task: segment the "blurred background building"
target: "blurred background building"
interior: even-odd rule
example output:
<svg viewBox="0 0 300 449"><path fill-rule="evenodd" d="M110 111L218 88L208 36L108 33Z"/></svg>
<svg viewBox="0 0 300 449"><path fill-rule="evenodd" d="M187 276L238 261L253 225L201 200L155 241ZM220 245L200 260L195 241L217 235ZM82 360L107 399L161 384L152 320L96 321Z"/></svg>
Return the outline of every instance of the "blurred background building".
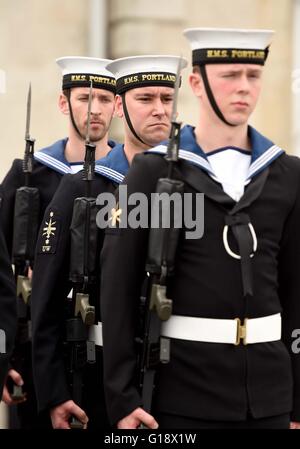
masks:
<svg viewBox="0 0 300 449"><path fill-rule="evenodd" d="M275 28L276 33L265 72L265 88L252 123L290 153L300 153L300 35L300 0L182 0L42 0L0 0L0 93L0 121L1 125L0 142L0 180L4 176L15 156L22 157L24 144L26 98L28 83L32 82L32 110L31 133L36 139L36 149L47 145L66 134L66 119L58 110L57 101L62 79L54 60L59 56L76 55L115 58L131 55L148 54L181 54L190 60L191 52L182 32L183 28L201 26L212 27ZM197 121L196 104L186 82L180 94L179 118L194 125ZM122 127L116 119L112 131L112 137L122 140ZM190 67L183 73L186 81Z"/></svg>
<svg viewBox="0 0 300 449"><path fill-rule="evenodd" d="M150 54L167 54L182 55L191 60L191 52L182 32L184 28L195 27L273 28L276 32L266 67L264 80L265 86L258 108L251 123L288 152L300 155L300 0L199 0L0 0L0 125L0 181L10 167L13 158L23 156L24 146L26 99L28 84L32 82L32 105L31 134L36 140L36 150L66 135L66 118L58 111L57 102L61 86L61 76L55 61L57 57L69 55L104 57L112 59L131 55ZM186 82L191 66L185 70L179 102L179 117L184 123L197 124L197 105ZM119 122L115 119L110 137L122 140L122 128Z"/></svg>

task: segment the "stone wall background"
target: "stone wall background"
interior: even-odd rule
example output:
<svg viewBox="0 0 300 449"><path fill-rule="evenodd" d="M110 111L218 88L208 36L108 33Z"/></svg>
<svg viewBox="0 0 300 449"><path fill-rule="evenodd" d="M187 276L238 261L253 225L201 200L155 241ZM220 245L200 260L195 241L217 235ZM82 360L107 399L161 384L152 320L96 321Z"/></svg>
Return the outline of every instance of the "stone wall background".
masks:
<svg viewBox="0 0 300 449"><path fill-rule="evenodd" d="M202 26L207 27L259 28L275 29L276 33L266 68L264 81L265 89L261 97L259 105L251 122L278 144L291 151L291 81L292 59L293 2L288 0L231 0L225 2L221 0L174 0L170 1L156 0L110 0L109 5L109 24L110 36L109 57L114 58L123 57L128 55L153 53L168 54L181 54L191 61L190 47L181 32L185 28ZM191 66L184 71L184 82L181 90L179 111L181 119L194 125L197 120L197 106L186 81ZM119 126L116 132L121 135Z"/></svg>
<svg viewBox="0 0 300 449"><path fill-rule="evenodd" d="M252 123L290 152L294 151L292 144L292 93L291 88L293 64L293 13L297 0L222 0L62 0L13 0L0 0L0 69L6 73L6 93L0 94L0 121L1 125L0 142L1 151L0 164L0 180L4 176L15 156L23 157L26 98L29 80L32 84L32 110L31 133L36 139L36 149L47 145L66 134L66 118L61 115L56 106L61 83L60 73L55 63L55 58L66 55L82 55L114 58L139 54L181 54L190 60L190 49L181 31L185 28L199 26L216 27L274 28L276 32L265 74L265 88ZM94 2L106 3L107 19L107 54L89 54L90 31L89 26L91 7ZM180 119L195 125L197 119L197 107L186 82L190 67L185 70L179 105ZM112 129L112 136L122 140L122 127L117 119Z"/></svg>
<svg viewBox="0 0 300 449"><path fill-rule="evenodd" d="M24 146L26 99L29 80L32 84L32 103L31 134L36 140L36 149L43 147L64 136L66 132L66 118L60 114L57 104L61 83L60 72L54 61L57 57L69 55L94 56L114 58L142 54L180 54L191 60L189 47L181 32L184 28L202 26L210 27L267 28L275 29L276 33L265 72L265 88L258 108L251 123L289 152L296 153L296 138L298 139L300 152L300 131L295 113L293 122L292 111L299 111L300 92L292 91L292 76L300 61L296 46L300 39L296 29L300 27L295 18L299 16L299 0L207 0L8 0L0 0L0 82L5 80L5 92L0 88L0 181L10 167L13 158L23 156ZM98 3L102 5L102 11L107 11L106 26L102 31L107 34L107 54L96 54L91 52L93 35L91 28L92 8ZM191 65L184 73L179 103L180 120L194 124L197 120L197 106L186 82ZM122 129L120 121L114 120L111 136L122 140ZM5 427L5 416L0 417L0 426ZM300 64L298 72L300 80Z"/></svg>

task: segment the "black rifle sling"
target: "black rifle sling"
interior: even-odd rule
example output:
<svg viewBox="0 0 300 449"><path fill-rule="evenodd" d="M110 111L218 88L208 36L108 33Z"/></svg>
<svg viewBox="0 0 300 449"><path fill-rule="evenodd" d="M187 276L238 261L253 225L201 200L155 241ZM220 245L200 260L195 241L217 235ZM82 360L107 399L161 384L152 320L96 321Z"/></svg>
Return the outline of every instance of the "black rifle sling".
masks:
<svg viewBox="0 0 300 449"><path fill-rule="evenodd" d="M88 198L82 197L75 199L74 204L72 220L70 229L71 233L71 247L70 270L70 281L77 283L84 283L86 278L90 283L94 283L98 275L97 270L97 262L99 243L99 233L96 224L96 216L99 209L94 198Z"/></svg>
<svg viewBox="0 0 300 449"><path fill-rule="evenodd" d="M35 247L39 226L39 209L40 203L39 190L35 187L30 187L24 186L16 189L14 212L13 242L12 249L13 262L16 264L24 262L28 260L32 265L33 263Z"/></svg>

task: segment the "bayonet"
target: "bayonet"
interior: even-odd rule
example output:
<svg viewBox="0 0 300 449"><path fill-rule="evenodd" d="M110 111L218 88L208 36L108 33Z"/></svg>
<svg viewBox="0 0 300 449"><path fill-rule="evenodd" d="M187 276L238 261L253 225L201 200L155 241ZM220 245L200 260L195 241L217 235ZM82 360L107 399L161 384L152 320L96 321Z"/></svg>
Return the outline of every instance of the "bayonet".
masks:
<svg viewBox="0 0 300 449"><path fill-rule="evenodd" d="M178 159L179 144L180 138L180 133L181 123L177 121L177 109L179 90L180 85L182 62L182 57L180 57L178 63L174 91L173 105L171 119L171 129L167 151L166 158L169 162L176 162ZM170 164L170 170L172 169L172 164ZM168 176L171 177L171 171Z"/></svg>
<svg viewBox="0 0 300 449"><path fill-rule="evenodd" d="M180 85L181 75L180 77L182 65L182 57L180 57L178 64L176 76L176 79L174 87L174 95L172 112L171 119L171 123L173 123L177 121L177 112L178 98Z"/></svg>
<svg viewBox="0 0 300 449"><path fill-rule="evenodd" d="M87 182L87 188L86 195L90 197L90 181L92 181L94 176L95 156L95 152L96 148L95 144L90 143L90 131L91 111L92 97L93 83L91 80L90 85L88 105L87 127L86 134L85 146L86 152L85 151L84 169L84 173L83 180Z"/></svg>
<svg viewBox="0 0 300 449"><path fill-rule="evenodd" d="M35 140L30 137L30 130L31 108L31 83L29 83L28 95L27 96L26 118L25 141L26 142L25 147L25 152L23 162L23 171L25 174L25 185L28 186L29 184L29 176L32 172L33 166L34 144Z"/></svg>
<svg viewBox="0 0 300 449"><path fill-rule="evenodd" d="M31 83L29 83L29 86L27 98L27 103L26 120L25 139L26 140L30 139L30 127L31 109Z"/></svg>
<svg viewBox="0 0 300 449"><path fill-rule="evenodd" d="M87 146L90 142L90 135L89 137L90 129L90 119L91 113L92 95L93 84L92 79L90 82L90 86L88 102L88 108L87 123L86 140L86 144Z"/></svg>

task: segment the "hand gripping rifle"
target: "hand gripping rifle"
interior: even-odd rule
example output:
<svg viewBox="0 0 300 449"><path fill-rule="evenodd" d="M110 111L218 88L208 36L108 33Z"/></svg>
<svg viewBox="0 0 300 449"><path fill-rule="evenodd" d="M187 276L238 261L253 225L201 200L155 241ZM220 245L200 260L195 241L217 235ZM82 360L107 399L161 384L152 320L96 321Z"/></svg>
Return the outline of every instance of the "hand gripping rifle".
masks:
<svg viewBox="0 0 300 449"><path fill-rule="evenodd" d="M96 216L98 209L95 198L91 198L91 183L94 179L95 153L96 146L90 142L89 136L92 95L92 81L89 94L87 130L85 146L86 150L85 156L83 180L85 181L86 197L78 197L74 201L72 220L70 229L71 234L70 272L69 277L73 285L72 299L68 298L66 330L66 338L68 357L68 370L70 375L73 401L80 406L82 402L83 372L86 363L94 363L96 359L94 342L88 341L88 335L89 327L95 323L95 307L90 304L90 290L94 288L99 277L97 270L98 249L100 244L98 230L96 224ZM83 424L73 416L70 424L71 428L82 428Z"/></svg>
<svg viewBox="0 0 300 449"><path fill-rule="evenodd" d="M13 232L12 255L12 259L15 269L15 276L17 288L17 301L18 327L15 347L12 359L13 367L22 373L22 366L24 362L24 353L21 346L31 340L30 316L31 279L29 277L29 268L33 268L34 254L39 225L39 213L40 205L39 190L35 187L30 187L30 178L33 170L34 140L30 136L31 96L31 85L29 85L27 100L27 107L25 139L26 143L22 169L25 177L25 185L16 190L14 212ZM14 385L12 396L15 399L21 399L23 396L22 388Z"/></svg>
<svg viewBox="0 0 300 449"><path fill-rule="evenodd" d="M148 290L145 303L144 328L142 339L142 352L140 368L140 386L144 410L151 412L152 397L155 384L155 372L160 362L168 363L170 359L170 340L160 336L161 322L167 320L172 314L172 300L166 297L167 278L174 273L175 255L180 233L180 229L174 226L176 218L176 203L173 215L169 209L170 217L170 228L163 228L163 217L166 212L158 198L163 193L169 197L175 193L183 195L184 183L173 178L174 167L178 160L178 154L180 143L180 133L181 123L177 121L177 104L180 80L181 62L180 58L177 73L175 87L170 136L168 144L166 158L168 165L168 177L158 179L154 204L152 210L152 221L154 215L155 223L159 223L159 228L151 228L150 233L146 269L149 277Z"/></svg>

